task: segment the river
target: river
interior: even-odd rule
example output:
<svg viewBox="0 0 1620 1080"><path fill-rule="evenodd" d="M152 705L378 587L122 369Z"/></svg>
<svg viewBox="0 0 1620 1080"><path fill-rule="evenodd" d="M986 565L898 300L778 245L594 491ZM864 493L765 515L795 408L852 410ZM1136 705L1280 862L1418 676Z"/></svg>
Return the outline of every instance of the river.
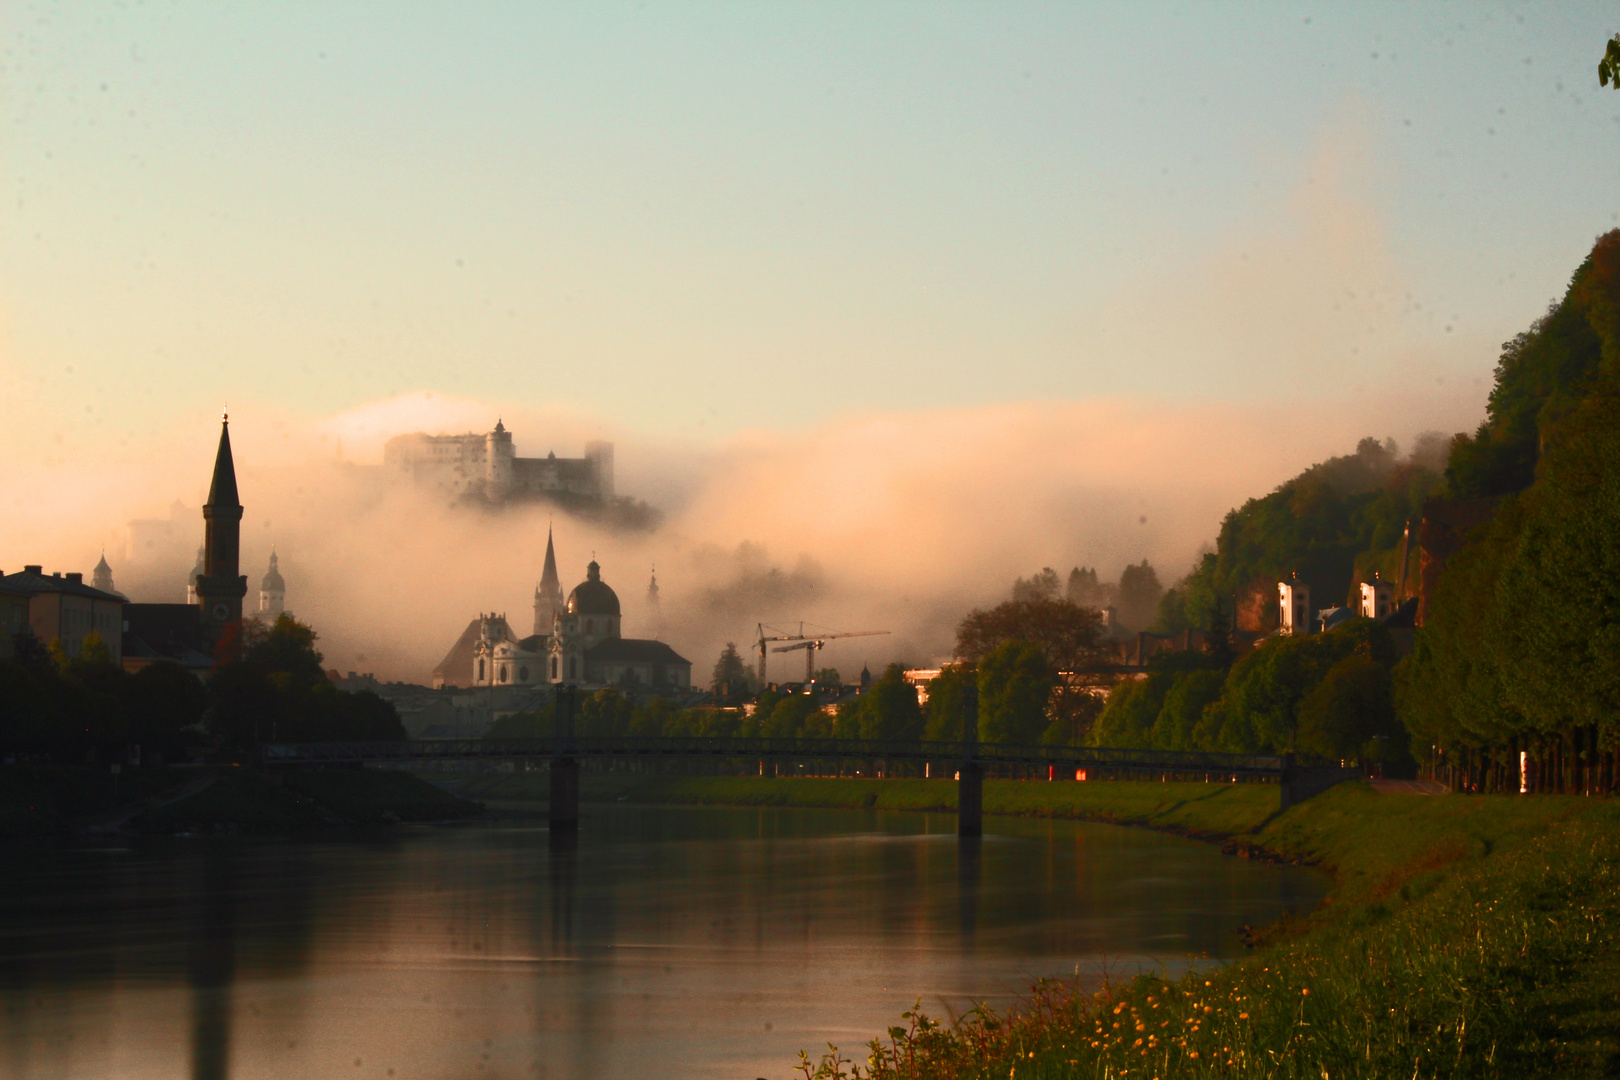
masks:
<svg viewBox="0 0 1620 1080"><path fill-rule="evenodd" d="M173 840L89 849L11 849L0 885L0 1073L15 1080L333 1078L786 1078L801 1048L817 1053L830 1041L861 1058L861 1045L919 999L933 1016L959 1013L980 999L1004 1007L1037 976L1127 977L1144 965L1180 972L1191 958L1238 955L1237 928L1315 906L1327 880L1314 870L1248 863L1180 838L1102 825L989 818L982 842L961 845L951 816L845 811L587 805L577 844L554 851L543 823L422 828L360 841Z"/></svg>

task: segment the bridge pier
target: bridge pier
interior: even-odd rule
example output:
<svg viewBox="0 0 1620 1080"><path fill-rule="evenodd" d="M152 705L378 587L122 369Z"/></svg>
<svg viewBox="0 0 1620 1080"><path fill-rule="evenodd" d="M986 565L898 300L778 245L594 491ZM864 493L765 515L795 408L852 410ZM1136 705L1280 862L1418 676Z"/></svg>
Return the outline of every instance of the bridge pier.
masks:
<svg viewBox="0 0 1620 1080"><path fill-rule="evenodd" d="M571 830L577 828L579 820L579 782L580 770L578 760L570 758L553 758L550 765L550 791L549 824L554 831L560 829Z"/></svg>
<svg viewBox="0 0 1620 1080"><path fill-rule="evenodd" d="M553 835L575 833L579 820L579 760L571 754L578 751L574 744L576 693L574 685L565 684L558 687L555 693L553 748L550 762L549 823Z"/></svg>
<svg viewBox="0 0 1620 1080"><path fill-rule="evenodd" d="M958 836L964 838L977 838L983 836L982 816L983 765L976 761L963 761L961 765L958 782Z"/></svg>

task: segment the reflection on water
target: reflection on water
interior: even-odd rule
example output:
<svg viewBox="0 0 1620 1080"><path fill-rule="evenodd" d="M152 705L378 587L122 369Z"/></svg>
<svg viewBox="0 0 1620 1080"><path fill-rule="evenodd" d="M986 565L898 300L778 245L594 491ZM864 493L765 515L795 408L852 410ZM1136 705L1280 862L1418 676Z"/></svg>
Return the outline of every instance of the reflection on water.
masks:
<svg viewBox="0 0 1620 1080"><path fill-rule="evenodd" d="M960 1012L979 999L1005 1005L1037 975L1134 971L1143 962L1179 969L1190 955L1233 956L1237 929L1315 904L1326 880L1305 869L1249 865L1192 842L1109 826L993 820L983 841L958 842L953 818L852 812L589 806L576 843L552 843L544 827L478 827L410 832L374 842L280 843L174 841L125 849L7 852L0 902L0 1076L24 1078L458 1077L786 1077L800 1048L857 1047L920 997L931 1013Z"/></svg>

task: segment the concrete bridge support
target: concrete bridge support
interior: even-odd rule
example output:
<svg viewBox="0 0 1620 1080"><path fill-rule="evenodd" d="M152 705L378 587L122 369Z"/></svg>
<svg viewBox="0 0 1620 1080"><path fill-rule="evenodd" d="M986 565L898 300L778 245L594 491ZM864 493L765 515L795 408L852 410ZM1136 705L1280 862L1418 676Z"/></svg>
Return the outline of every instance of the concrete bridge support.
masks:
<svg viewBox="0 0 1620 1080"><path fill-rule="evenodd" d="M579 819L579 761L569 754L575 750L574 740L577 694L575 686L565 684L558 687L555 698L553 755L550 764L550 794L549 823L553 835L577 831Z"/></svg>
<svg viewBox="0 0 1620 1080"><path fill-rule="evenodd" d="M960 838L976 839L982 836L982 800L984 768L978 757L978 698L976 686L969 686L964 694L962 745L963 752L958 775L958 834Z"/></svg>
<svg viewBox="0 0 1620 1080"><path fill-rule="evenodd" d="M580 769L578 760L570 758L553 758L550 767L550 793L549 822L552 829L577 829L579 820L579 785Z"/></svg>
<svg viewBox="0 0 1620 1080"><path fill-rule="evenodd" d="M959 771L958 788L958 835L962 838L977 838L983 836L982 816L983 767L978 761L964 761Z"/></svg>

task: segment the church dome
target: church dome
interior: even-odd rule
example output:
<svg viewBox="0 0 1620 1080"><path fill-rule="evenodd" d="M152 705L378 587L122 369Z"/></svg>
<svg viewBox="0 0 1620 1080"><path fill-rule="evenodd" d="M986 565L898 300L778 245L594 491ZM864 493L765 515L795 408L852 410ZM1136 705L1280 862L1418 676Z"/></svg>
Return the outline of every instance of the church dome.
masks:
<svg viewBox="0 0 1620 1080"><path fill-rule="evenodd" d="M618 598L614 590L601 580L599 565L593 560L588 564L586 581L579 584L569 595L566 602L566 610L569 615L619 616L621 612Z"/></svg>
<svg viewBox="0 0 1620 1080"><path fill-rule="evenodd" d="M284 581L279 571L277 554L272 550L269 562L269 568L267 574L262 578L260 587L262 591L286 592Z"/></svg>

